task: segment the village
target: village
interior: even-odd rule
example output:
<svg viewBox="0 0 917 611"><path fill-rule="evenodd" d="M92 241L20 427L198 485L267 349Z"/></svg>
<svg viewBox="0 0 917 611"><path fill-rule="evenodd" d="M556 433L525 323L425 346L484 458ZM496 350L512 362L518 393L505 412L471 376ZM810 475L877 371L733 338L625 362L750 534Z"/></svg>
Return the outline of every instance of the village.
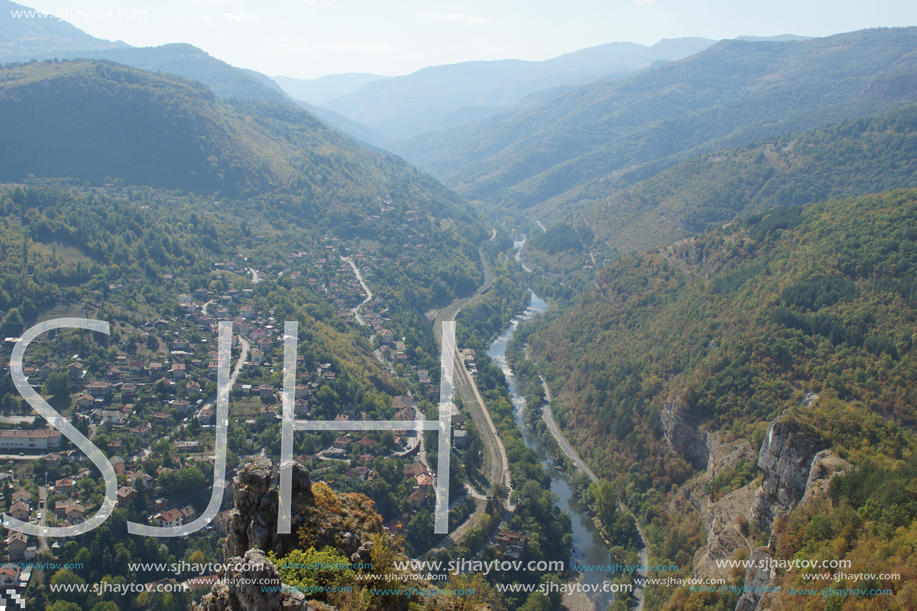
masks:
<svg viewBox="0 0 917 611"><path fill-rule="evenodd" d="M292 251L284 265L274 262L257 271L240 255L212 263L211 285L190 287L182 278L166 273L161 280L174 294L173 314L136 325L118 324L120 342L107 350L61 358L50 342L30 349L22 370L33 389L54 393L63 414L106 455L118 478L117 503L151 525L165 527L187 524L197 519L201 489L212 485L217 359L216 343L219 321L232 320L232 366L245 359L233 378L230 395L229 470L254 453L278 456L283 324L257 297L259 279L269 276L305 283L335 307L335 316L347 327L367 327L375 358L409 389L406 394L392 396L378 413L367 414L363 405L332 399L341 372L334 362L315 362L301 353L296 356L295 419L347 421L380 418L409 421L425 418L420 406L438 403L439 381L411 357L389 322L387 304L364 283L374 278L374 268L387 262L374 245L347 245L332 236L310 252ZM100 475L60 432L49 428L34 414L0 418L0 457L2 502L5 513L21 521L48 526L79 525L98 510L105 492ZM436 476L428 466L421 432L408 427L390 432L353 431L338 436L326 432L300 445L295 458L320 479L340 478L337 484L361 492L379 476L372 466L381 459L397 459L401 465L399 488L408 489L406 510L390 517L385 528L404 529L419 510L432 511ZM10 529L5 540L8 563L0 574L0 585L27 585L30 565L42 551L53 554L67 543L64 538L30 537ZM469 440L464 414L452 416L452 444L463 451ZM218 535L225 532L230 495L207 529ZM2 373L7 376L12 337L2 347ZM97 297L110 299L125 288L113 283ZM405 236L419 241L401 247L424 249L423 234ZM474 374L474 350L464 351L470 371ZM393 208L380 200L381 215ZM379 217L374 215L364 222L376 225ZM98 354L115 357L100 363Z"/></svg>

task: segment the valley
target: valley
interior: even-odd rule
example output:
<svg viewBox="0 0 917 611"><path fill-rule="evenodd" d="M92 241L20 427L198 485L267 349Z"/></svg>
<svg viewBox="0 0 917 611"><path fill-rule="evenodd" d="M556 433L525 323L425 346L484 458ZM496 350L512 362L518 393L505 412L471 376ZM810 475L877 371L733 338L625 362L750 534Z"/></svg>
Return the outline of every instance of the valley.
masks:
<svg viewBox="0 0 917 611"><path fill-rule="evenodd" d="M917 266L917 27L886 27L809 37L666 38L656 44L610 43L536 60L462 61L389 77L372 71L303 79L235 67L188 43L141 47L91 36L64 21L7 19L19 5L3 1L0 37L0 508L7 518L5 583L26 608L72 611L280 609L598 611L913 609L917 567L912 547L917 526ZM491 27L462 13L444 20ZM447 572L472 560L491 569ZM803 566L810 558L845 571ZM844 575L869 572L865 587Z"/></svg>

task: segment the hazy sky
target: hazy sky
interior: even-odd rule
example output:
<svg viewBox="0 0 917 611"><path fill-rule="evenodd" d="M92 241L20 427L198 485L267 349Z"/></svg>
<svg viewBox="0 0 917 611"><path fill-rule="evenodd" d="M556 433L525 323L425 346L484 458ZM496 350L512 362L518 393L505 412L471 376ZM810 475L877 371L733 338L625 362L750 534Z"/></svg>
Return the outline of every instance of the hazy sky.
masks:
<svg viewBox="0 0 917 611"><path fill-rule="evenodd" d="M510 58L540 60L607 42L630 41L651 45L663 38L694 36L717 39L748 35L766 36L786 33L820 36L872 27L917 26L917 3L913 0L609 0L501 0L497 2L443 0L17 0L22 4L57 15L92 35L107 39L120 39L134 46L152 46L172 42L188 42L231 64L273 75L312 78L332 73L367 72L388 75L406 74L425 66L467 61Z"/></svg>

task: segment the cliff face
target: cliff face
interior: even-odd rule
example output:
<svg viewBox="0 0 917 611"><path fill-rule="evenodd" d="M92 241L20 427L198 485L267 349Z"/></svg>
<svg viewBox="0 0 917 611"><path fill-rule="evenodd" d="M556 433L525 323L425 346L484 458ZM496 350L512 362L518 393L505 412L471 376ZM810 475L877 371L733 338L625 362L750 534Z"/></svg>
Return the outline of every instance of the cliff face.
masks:
<svg viewBox="0 0 917 611"><path fill-rule="evenodd" d="M760 526L770 529L777 517L786 517L797 505L807 502L814 496L823 492L832 478L853 466L829 450L823 450L821 441L794 424L775 421L770 426L760 451L758 464L763 473L762 487L756 492L754 503L749 513L749 519L757 521ZM745 591L737 604L736 611L755 611L767 594L761 592L761 588L769 584L775 576L774 569L757 567L758 561L772 558L767 548L760 548L752 553L753 564L746 571L745 586L755 586L758 591Z"/></svg>
<svg viewBox="0 0 917 611"><path fill-rule="evenodd" d="M742 522L751 507L754 497L753 482L727 494L714 502L712 495L705 494L705 487L718 474L742 461L752 461L755 457L755 451L748 442L739 443L722 441L722 434L711 433L706 436L708 457L707 472L684 487L683 495L692 502L705 524L707 541L703 548L696 553L694 559L695 575L729 577L730 569L717 567L716 560L733 559L738 549L750 549L751 544L742 533Z"/></svg>
<svg viewBox="0 0 917 611"><path fill-rule="evenodd" d="M363 499L337 495L321 482L313 487L307 470L301 465L295 463L292 477L291 534L276 533L279 507L279 494L276 486L272 487L274 479L279 486L279 478L270 459L259 455L251 459L233 480L233 492L234 506L227 524L227 537L224 546L224 557L228 558L242 555L251 548L274 551L277 556L284 556L294 549L312 546L316 548L332 547L355 562L368 561L371 535L381 532L381 518L363 505ZM317 497L313 492L313 488L320 491Z"/></svg>
<svg viewBox="0 0 917 611"><path fill-rule="evenodd" d="M685 411L680 401L676 398L666 399L661 415L661 423L666 440L673 451L686 459L697 469L706 469L709 459L708 434L700 429L701 419L696 416Z"/></svg>
<svg viewBox="0 0 917 611"><path fill-rule="evenodd" d="M813 460L817 453L823 449L821 441L793 424L776 421L770 425L759 453L758 465L762 472L762 486L756 493L749 517L763 528L770 528L777 516L786 517L805 493Z"/></svg>
<svg viewBox="0 0 917 611"><path fill-rule="evenodd" d="M223 551L225 568L219 573L220 579L200 603L192 606L192 611L306 611L332 608L321 603L307 602L304 593L282 586L279 571L264 555L269 550L282 557L295 549L313 546L317 548L332 547L355 562L370 562L372 534L381 532L381 519L367 506L362 498L336 494L323 484L312 485L308 471L299 464L294 464L291 511L291 534L276 533L279 504L278 488L271 483L279 484L272 460L258 455L242 466L232 483L234 506L227 524L227 534Z"/></svg>

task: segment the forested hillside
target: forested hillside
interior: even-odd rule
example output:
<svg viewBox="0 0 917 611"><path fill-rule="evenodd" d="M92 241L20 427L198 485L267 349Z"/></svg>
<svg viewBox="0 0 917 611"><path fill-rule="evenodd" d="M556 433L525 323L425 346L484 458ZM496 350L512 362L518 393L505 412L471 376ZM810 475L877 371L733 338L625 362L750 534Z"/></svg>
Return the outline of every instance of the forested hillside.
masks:
<svg viewBox="0 0 917 611"><path fill-rule="evenodd" d="M665 422L673 413L724 440L759 448L769 423L780 416L806 430L825 448L858 466L878 464L877 481L893 477L885 471L914 457L917 396L912 383L917 373L917 286L912 279L917 261L917 190L900 191L774 210L717 228L661 249L625 256L598 273L597 286L581 303L529 339L532 352L553 393L555 414L598 473L614 482L622 498L646 523L653 552L663 558L687 560L699 544L697 517L674 501L674 493L694 475L693 457L672 450L672 428ZM862 513L844 536L848 546L830 548L829 557L867 558L872 541L911 536L894 528L911 524L914 503L910 497L893 498L878 489L852 493L856 485L837 484L830 501L807 507L806 512L837 517L842 497L856 504L893 504L897 509ZM781 544L783 554L826 549L841 526L828 526L823 530ZM896 608L894 599L882 599L887 608ZM799 535L804 523L791 522ZM901 588L906 580L885 587Z"/></svg>
<svg viewBox="0 0 917 611"><path fill-rule="evenodd" d="M550 296L570 292L556 280L577 291L592 285L594 270L623 253L670 244L705 228L730 221L738 215L758 213L776 206L799 205L828 198L848 197L917 185L917 106L910 106L872 118L862 118L824 126L811 132L792 134L706 155L698 156L594 203L582 207L526 245L527 261L546 275L540 290Z"/></svg>
<svg viewBox="0 0 917 611"><path fill-rule="evenodd" d="M691 156L783 134L807 130L827 123L883 112L909 103L915 91L912 73L917 67L913 52L917 28L866 30L805 41L771 42L724 40L689 58L652 69L625 81L593 83L553 98L535 108L504 118L490 118L462 128L416 139L396 150L443 178L470 199L479 199L511 208L528 209L537 216L569 210L571 206L604 197Z"/></svg>

